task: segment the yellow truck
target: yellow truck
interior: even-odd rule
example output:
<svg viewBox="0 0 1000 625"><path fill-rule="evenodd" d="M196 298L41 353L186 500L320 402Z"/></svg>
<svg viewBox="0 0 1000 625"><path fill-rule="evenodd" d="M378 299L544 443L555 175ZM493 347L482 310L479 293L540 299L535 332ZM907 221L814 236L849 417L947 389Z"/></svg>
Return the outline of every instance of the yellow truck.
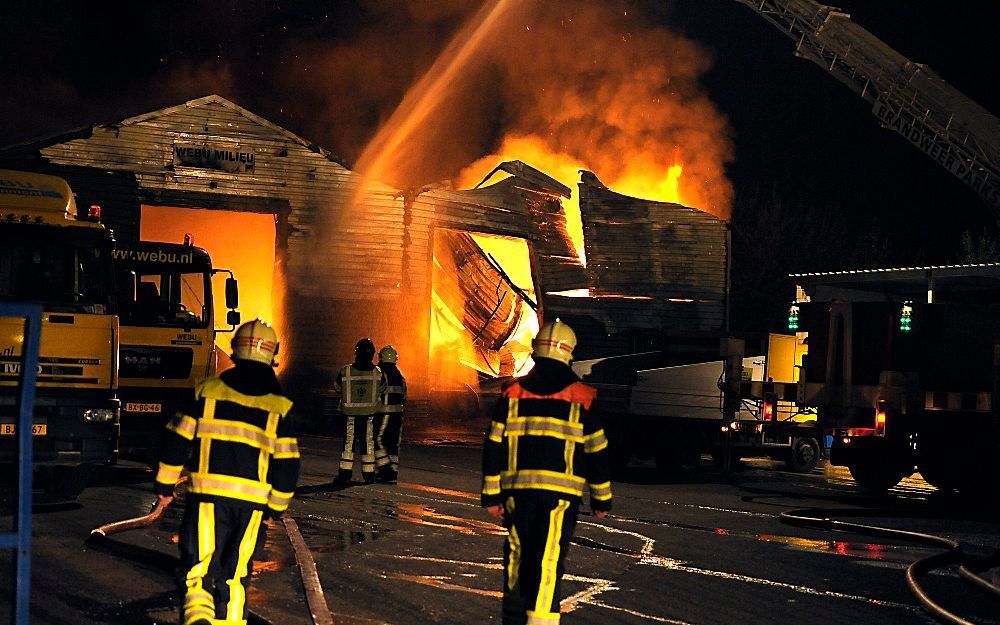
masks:
<svg viewBox="0 0 1000 625"><path fill-rule="evenodd" d="M41 304L44 310L33 430L35 463L47 468L41 483L62 490L85 486L85 472L75 467L94 463L112 464L116 461L119 420L118 377L119 326L112 256L113 234L99 222L99 210L96 206L79 215L72 191L66 181L58 177L0 169L0 299ZM15 456L16 402L23 338L23 323L12 319L0 319L0 462L10 462Z"/></svg>
<svg viewBox="0 0 1000 625"><path fill-rule="evenodd" d="M150 461L158 448L163 426L180 405L192 399L196 382L216 373L219 361L225 357L215 346L216 332L232 331L239 322L237 283L231 272L223 269L214 269L208 251L192 245L189 238L184 244L142 242L132 245L120 245L113 251L119 295L121 332L120 393L122 401L121 446L124 455ZM217 330L213 292L213 275L227 273L225 293L228 329Z"/></svg>

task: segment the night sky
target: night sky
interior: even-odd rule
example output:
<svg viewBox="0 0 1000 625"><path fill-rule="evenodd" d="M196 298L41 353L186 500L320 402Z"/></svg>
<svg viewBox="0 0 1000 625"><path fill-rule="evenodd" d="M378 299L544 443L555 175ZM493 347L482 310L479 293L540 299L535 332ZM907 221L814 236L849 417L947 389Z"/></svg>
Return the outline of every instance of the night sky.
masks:
<svg viewBox="0 0 1000 625"><path fill-rule="evenodd" d="M428 67L436 52L460 22L460 12L443 10L457 0L423 0L426 11L419 20L406 20L391 2L254 2L104 4L88 2L10 2L0 8L4 88L0 96L0 145L121 118L215 92L339 154L348 165L402 95L402 87ZM671 2L613 2L633 8L642 19L664 25L697 41L713 54L713 66L702 81L712 99L731 122L736 156L728 171L739 197L777 193L792 203L808 203L851 233L873 230L887 240L889 264L956 261L962 231L997 230L987 207L974 193L898 135L879 128L869 105L813 64L792 56L793 41L734 0L675 0ZM951 84L995 114L1000 110L1000 56L995 53L996 26L1000 23L1000 3L935 0L856 0L839 4L855 20L912 60L927 64ZM386 76L384 91L367 84L367 96L382 103L378 106L358 102L340 112L341 129L312 115L320 104L310 98L309 81L329 81L327 94L348 93L358 85L324 74L320 66L291 80L285 75L310 61L310 51L351 41L381 19L382 33L361 56ZM828 267L840 268L845 260L833 258Z"/></svg>

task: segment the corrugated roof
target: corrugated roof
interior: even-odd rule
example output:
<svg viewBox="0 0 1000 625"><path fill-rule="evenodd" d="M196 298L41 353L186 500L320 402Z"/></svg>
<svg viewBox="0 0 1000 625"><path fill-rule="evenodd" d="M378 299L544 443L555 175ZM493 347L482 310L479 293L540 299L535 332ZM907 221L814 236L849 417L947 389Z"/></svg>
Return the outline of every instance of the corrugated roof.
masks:
<svg viewBox="0 0 1000 625"><path fill-rule="evenodd" d="M963 270L990 268L1000 268L1000 262L988 263L916 266L892 268L881 268L803 273L795 273L789 274L789 278L807 278L863 276L873 276L897 274L908 272L918 272L952 270L959 272Z"/></svg>

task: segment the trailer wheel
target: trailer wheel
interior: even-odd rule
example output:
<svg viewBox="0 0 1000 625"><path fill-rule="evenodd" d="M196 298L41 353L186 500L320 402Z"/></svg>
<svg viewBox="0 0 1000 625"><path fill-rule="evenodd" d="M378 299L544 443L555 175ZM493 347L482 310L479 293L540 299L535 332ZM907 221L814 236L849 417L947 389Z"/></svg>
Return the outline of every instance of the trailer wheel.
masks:
<svg viewBox="0 0 1000 625"><path fill-rule="evenodd" d="M864 489L879 492L883 492L897 485L908 473L897 467L872 464L849 465L849 470L856 483Z"/></svg>
<svg viewBox="0 0 1000 625"><path fill-rule="evenodd" d="M82 464L74 466L46 466L40 467L38 478L40 488L52 499L58 501L71 501L76 499L86 488L89 484L93 469L93 464Z"/></svg>
<svg viewBox="0 0 1000 625"><path fill-rule="evenodd" d="M818 461L820 454L820 450L818 442L813 438L794 438L785 461L788 469L795 472L802 473L809 473L814 469Z"/></svg>
<svg viewBox="0 0 1000 625"><path fill-rule="evenodd" d="M663 476L694 473L699 467L701 459L701 445L697 437L688 432L677 432L656 449L654 456L658 471Z"/></svg>

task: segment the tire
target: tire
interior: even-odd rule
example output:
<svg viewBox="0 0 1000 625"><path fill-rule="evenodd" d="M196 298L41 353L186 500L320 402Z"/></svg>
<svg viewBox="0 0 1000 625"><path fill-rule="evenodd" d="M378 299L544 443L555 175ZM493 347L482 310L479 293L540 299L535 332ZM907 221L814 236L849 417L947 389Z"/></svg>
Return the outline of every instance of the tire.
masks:
<svg viewBox="0 0 1000 625"><path fill-rule="evenodd" d="M71 501L76 499L86 488L89 484L93 469L93 465L87 464L72 466L58 466L44 467L39 476L39 485L46 494L54 500L63 501Z"/></svg>
<svg viewBox="0 0 1000 625"><path fill-rule="evenodd" d="M660 437L661 444L655 449L654 458L658 472L663 476L688 475L697 471L701 461L701 441L697 434L687 430L675 430L663 433Z"/></svg>
<svg viewBox="0 0 1000 625"><path fill-rule="evenodd" d="M815 468L820 456L820 450L818 442L812 438L794 438L785 461L787 468L792 471L800 473L809 473Z"/></svg>
<svg viewBox="0 0 1000 625"><path fill-rule="evenodd" d="M849 465L850 472L856 483L862 488L875 492L883 492L895 486L907 475L906 471L897 467L871 464Z"/></svg>

